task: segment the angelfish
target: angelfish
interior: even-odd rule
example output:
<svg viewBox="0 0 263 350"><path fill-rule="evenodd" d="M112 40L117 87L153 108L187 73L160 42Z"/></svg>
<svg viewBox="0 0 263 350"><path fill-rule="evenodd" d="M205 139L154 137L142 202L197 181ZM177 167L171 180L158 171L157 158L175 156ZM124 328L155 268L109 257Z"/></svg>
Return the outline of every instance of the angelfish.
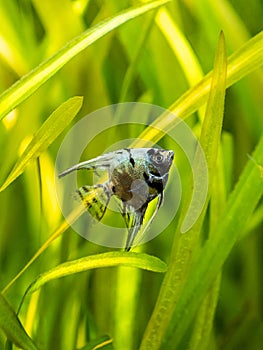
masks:
<svg viewBox="0 0 263 350"><path fill-rule="evenodd" d="M117 150L80 163L66 170L59 174L60 178L76 170L85 169L90 169L94 171L106 170L108 177L107 182L81 187L76 192L89 212L94 217L99 221L102 219L112 196L117 197L120 203L120 211L125 221L128 231L125 250L129 251L133 244L134 240L142 225L148 205L154 198L158 197L155 209L145 228L149 226L157 213L163 201L163 195L174 156L174 151L155 148L126 148ZM89 191L97 189L98 196L90 200Z"/></svg>

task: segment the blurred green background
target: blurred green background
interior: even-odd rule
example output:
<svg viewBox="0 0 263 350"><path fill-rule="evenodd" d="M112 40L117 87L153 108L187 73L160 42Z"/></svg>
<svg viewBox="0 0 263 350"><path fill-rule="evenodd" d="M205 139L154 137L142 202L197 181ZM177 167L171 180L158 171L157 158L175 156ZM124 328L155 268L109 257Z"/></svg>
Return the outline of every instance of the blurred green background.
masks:
<svg viewBox="0 0 263 350"><path fill-rule="evenodd" d="M259 0L178 0L174 0L159 11L153 10L121 26L97 41L70 61L27 99L5 117L0 124L0 185L4 182L13 166L34 134L52 112L64 101L73 96L84 96L83 106L75 121L97 109L118 102L137 101L150 103L168 108L185 92L213 68L214 57L220 31L224 30L228 56L261 31L263 26L263 2ZM163 276L155 273L130 269L105 268L87 272L51 282L25 301L20 316L23 326L42 349L76 349L82 347L91 340L107 335L113 339L114 348L123 350L138 349L146 326L154 306ZM0 92L4 91L39 64L54 54L71 39L89 28L131 6L138 5L139 1L93 0L30 0L0 0ZM67 130L65 130L40 157L37 161L30 164L22 175L0 195L0 284L2 290L23 267L63 220L57 201L54 186L54 164L59 147ZM262 304L263 299L262 260L262 203L257 213L250 221L248 227L229 257L224 267L213 329L206 347L198 349L261 349L263 343ZM229 88L226 95L223 134L225 148L229 153L227 158L226 185L229 195L263 130L263 69L258 69ZM109 250L86 241L76 234L72 229L68 229L58 240L54 242L12 287L6 293L9 302L16 310L26 289L36 275L64 261ZM176 220L161 235L137 250L146 252L168 261ZM187 120L188 125L198 133L198 114L194 113ZM108 147L99 138L94 145L95 153ZM135 126L129 136L134 138L140 134L142 128ZM0 331L0 348L4 349L5 337ZM164 140L160 145L168 147L172 144ZM180 349L187 349L187 342L182 342ZM180 169L182 177L188 175L186 170ZM113 132L112 143L118 141ZM179 168L185 166L182 159Z"/></svg>

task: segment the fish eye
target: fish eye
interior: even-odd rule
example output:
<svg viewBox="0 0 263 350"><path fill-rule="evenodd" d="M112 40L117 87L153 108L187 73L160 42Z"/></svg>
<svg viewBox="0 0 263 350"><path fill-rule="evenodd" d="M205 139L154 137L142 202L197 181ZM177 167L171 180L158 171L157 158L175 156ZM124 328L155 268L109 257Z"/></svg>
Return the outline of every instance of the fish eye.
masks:
<svg viewBox="0 0 263 350"><path fill-rule="evenodd" d="M155 155L153 157L153 161L158 164L160 164L163 160L163 156L160 154Z"/></svg>

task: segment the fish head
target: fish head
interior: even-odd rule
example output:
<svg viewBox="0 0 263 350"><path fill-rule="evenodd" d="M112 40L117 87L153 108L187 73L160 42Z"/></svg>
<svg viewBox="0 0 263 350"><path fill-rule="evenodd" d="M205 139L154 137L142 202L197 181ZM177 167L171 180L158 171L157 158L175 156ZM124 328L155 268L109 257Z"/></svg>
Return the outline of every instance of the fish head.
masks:
<svg viewBox="0 0 263 350"><path fill-rule="evenodd" d="M153 148L151 148L147 150L147 155L149 167L149 171L151 175L162 177L168 173L172 164L174 157L174 153L172 150L168 150Z"/></svg>

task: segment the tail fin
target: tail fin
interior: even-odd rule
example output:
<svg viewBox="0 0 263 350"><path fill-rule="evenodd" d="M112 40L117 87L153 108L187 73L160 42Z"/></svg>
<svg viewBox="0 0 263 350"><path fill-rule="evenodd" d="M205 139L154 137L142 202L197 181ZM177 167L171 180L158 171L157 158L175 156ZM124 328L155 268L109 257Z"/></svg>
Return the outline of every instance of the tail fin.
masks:
<svg viewBox="0 0 263 350"><path fill-rule="evenodd" d="M90 186L84 186L79 188L76 192L79 197L84 205L87 209L90 214L99 221L103 218L104 215L108 205L110 199L110 195L108 190L106 186L102 184L98 184L100 185Z"/></svg>

